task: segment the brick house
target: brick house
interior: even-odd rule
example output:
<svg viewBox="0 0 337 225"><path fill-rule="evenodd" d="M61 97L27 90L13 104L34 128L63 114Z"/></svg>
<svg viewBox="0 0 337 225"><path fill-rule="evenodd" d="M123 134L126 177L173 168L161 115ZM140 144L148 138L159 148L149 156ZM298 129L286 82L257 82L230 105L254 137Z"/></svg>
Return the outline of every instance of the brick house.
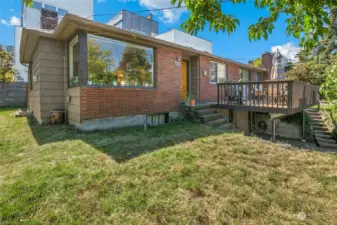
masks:
<svg viewBox="0 0 337 225"><path fill-rule="evenodd" d="M198 103L209 102L216 102L218 97L217 83L232 81L259 81L268 79L269 75L267 70L244 64L162 40L99 23L70 14L67 14L54 31L23 29L20 52L20 62L29 64L29 95L28 108L40 123L50 123L50 111L58 109L66 110L67 122L83 130L106 129L117 127L143 124L146 118L151 121L158 120L167 120L179 117L180 105L185 99L187 94L194 96Z"/></svg>

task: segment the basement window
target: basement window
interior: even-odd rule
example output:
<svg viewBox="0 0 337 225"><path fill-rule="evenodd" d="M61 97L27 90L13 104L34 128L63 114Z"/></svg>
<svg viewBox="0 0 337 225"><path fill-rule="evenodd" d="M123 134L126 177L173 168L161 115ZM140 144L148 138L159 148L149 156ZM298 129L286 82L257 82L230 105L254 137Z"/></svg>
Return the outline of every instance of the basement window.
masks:
<svg viewBox="0 0 337 225"><path fill-rule="evenodd" d="M164 114L148 115L147 118L147 124L151 126L157 126L165 124L169 122L169 117L168 113L162 113Z"/></svg>

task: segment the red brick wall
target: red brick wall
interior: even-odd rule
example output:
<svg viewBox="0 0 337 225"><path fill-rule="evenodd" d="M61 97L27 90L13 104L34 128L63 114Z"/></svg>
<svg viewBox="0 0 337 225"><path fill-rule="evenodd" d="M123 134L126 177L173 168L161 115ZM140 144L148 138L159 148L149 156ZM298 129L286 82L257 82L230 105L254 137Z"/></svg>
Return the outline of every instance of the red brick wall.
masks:
<svg viewBox="0 0 337 225"><path fill-rule="evenodd" d="M227 76L229 81L239 81L240 79L240 67L235 65L228 64L227 66L228 68L227 72Z"/></svg>
<svg viewBox="0 0 337 225"><path fill-rule="evenodd" d="M217 101L217 86L216 84L212 84L209 82L210 74L210 61L218 62L216 60L210 59L206 57L200 57L200 102L208 102L206 101L215 102ZM233 81L234 80L238 81L240 78L240 67L232 64L225 63L227 66L227 77L229 81ZM203 75L204 71L207 71L207 76ZM218 61L220 63L224 63L219 61Z"/></svg>
<svg viewBox="0 0 337 225"><path fill-rule="evenodd" d="M174 62L182 53L180 52L165 48L156 48L155 83L156 84L154 89L147 89L113 88L83 87L81 89L81 120L85 120L97 118L112 117L131 115L156 113L165 112L179 111L180 97L181 68L175 65Z"/></svg>

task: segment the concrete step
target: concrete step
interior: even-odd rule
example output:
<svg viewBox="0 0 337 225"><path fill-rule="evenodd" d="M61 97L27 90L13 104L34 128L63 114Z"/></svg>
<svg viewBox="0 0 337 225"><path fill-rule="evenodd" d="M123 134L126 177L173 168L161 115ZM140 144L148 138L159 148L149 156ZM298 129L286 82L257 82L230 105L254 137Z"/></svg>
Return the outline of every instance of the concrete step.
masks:
<svg viewBox="0 0 337 225"><path fill-rule="evenodd" d="M198 116L202 116L206 115L213 114L217 113L216 109L212 108L208 108L210 109L205 109L197 110L196 113Z"/></svg>
<svg viewBox="0 0 337 225"><path fill-rule="evenodd" d="M314 108L309 108L305 111L310 112L319 112L319 110Z"/></svg>
<svg viewBox="0 0 337 225"><path fill-rule="evenodd" d="M320 115L311 115L309 116L313 119L311 120L323 120L323 117Z"/></svg>
<svg viewBox="0 0 337 225"><path fill-rule="evenodd" d="M322 120L313 120L312 123L312 125L320 125L324 124L325 126L325 122Z"/></svg>
<svg viewBox="0 0 337 225"><path fill-rule="evenodd" d="M331 132L330 131L318 130L314 130L314 134L317 135L315 134L321 135L319 134L326 135L331 135Z"/></svg>
<svg viewBox="0 0 337 225"><path fill-rule="evenodd" d="M219 113L213 113L215 114L211 114L203 115L199 117L202 123L210 121L215 120L221 117L221 114Z"/></svg>
<svg viewBox="0 0 337 225"><path fill-rule="evenodd" d="M315 131L329 131L329 130L325 125L323 126L312 126Z"/></svg>
<svg viewBox="0 0 337 225"><path fill-rule="evenodd" d="M314 123L313 126L320 127L326 127L326 126L324 122L322 123L323 122L319 123Z"/></svg>
<svg viewBox="0 0 337 225"><path fill-rule="evenodd" d="M319 146L324 148L327 149L337 150L337 144L332 144L324 142L318 142Z"/></svg>
<svg viewBox="0 0 337 225"><path fill-rule="evenodd" d="M195 111L196 110L211 109L214 107L210 104L198 104L194 106Z"/></svg>
<svg viewBox="0 0 337 225"><path fill-rule="evenodd" d="M231 129L233 125L232 123L225 123L223 124L222 124L218 126L217 127L217 128L226 129Z"/></svg>
<svg viewBox="0 0 337 225"><path fill-rule="evenodd" d="M327 134L315 133L315 138L324 139L331 139L332 138L331 134Z"/></svg>
<svg viewBox="0 0 337 225"><path fill-rule="evenodd" d="M307 113L311 116L320 116L323 115L319 112L309 112Z"/></svg>
<svg viewBox="0 0 337 225"><path fill-rule="evenodd" d="M336 144L337 143L336 140L331 137L331 139L327 139L317 138L316 136L316 140L318 143L323 142L331 144Z"/></svg>
<svg viewBox="0 0 337 225"><path fill-rule="evenodd" d="M215 120L207 122L206 124L213 126L219 126L223 124L228 122L228 119L226 118L220 118Z"/></svg>

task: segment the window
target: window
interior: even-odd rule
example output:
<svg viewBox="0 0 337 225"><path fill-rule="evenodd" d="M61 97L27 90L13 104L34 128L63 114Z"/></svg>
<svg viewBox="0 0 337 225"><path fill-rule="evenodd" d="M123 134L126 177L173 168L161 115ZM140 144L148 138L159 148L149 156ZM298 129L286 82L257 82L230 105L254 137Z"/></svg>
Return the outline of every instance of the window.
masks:
<svg viewBox="0 0 337 225"><path fill-rule="evenodd" d="M68 13L68 11L63 9L58 8L58 14L59 16L63 16Z"/></svg>
<svg viewBox="0 0 337 225"><path fill-rule="evenodd" d="M34 1L33 2L33 3L31 7L32 8L40 10L42 9L42 3Z"/></svg>
<svg viewBox="0 0 337 225"><path fill-rule="evenodd" d="M258 82L262 81L261 74L260 72L256 72L256 82Z"/></svg>
<svg viewBox="0 0 337 225"><path fill-rule="evenodd" d="M210 62L210 83L222 83L227 81L226 66L226 64L223 64L214 62Z"/></svg>
<svg viewBox="0 0 337 225"><path fill-rule="evenodd" d="M79 59L80 58L79 55L80 51L79 50L79 43L78 36L77 36L72 40L70 41L69 46L69 84L70 86L77 85L79 82L79 68L80 64Z"/></svg>
<svg viewBox="0 0 337 225"><path fill-rule="evenodd" d="M153 56L153 49L115 40L89 35L88 38L88 68L89 84L98 85L104 85L134 87L154 87Z"/></svg>
<svg viewBox="0 0 337 225"><path fill-rule="evenodd" d="M55 11L56 13L56 10L57 12L56 7L45 4L44 5L44 9L50 10L51 11Z"/></svg>
<svg viewBox="0 0 337 225"><path fill-rule="evenodd" d="M245 82L249 81L250 80L249 77L249 71L248 70L240 69L240 76L242 81Z"/></svg>

